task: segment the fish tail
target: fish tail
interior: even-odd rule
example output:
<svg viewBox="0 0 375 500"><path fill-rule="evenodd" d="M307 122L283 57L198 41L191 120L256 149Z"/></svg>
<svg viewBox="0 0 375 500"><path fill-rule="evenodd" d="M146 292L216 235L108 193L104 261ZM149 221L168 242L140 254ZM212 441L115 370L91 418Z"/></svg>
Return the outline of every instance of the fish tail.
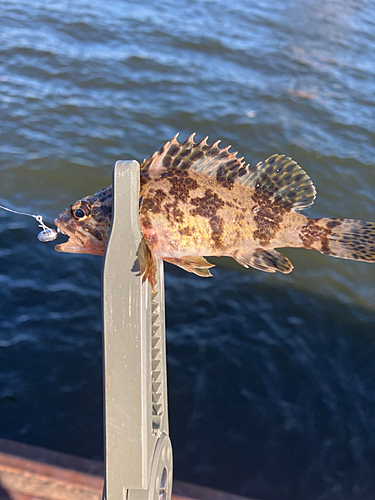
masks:
<svg viewBox="0 0 375 500"><path fill-rule="evenodd" d="M334 257L369 262L375 262L375 222L370 222L358 220L338 218L322 218L320 219L310 219L304 226L300 234L305 248L315 250L323 254L330 255Z"/></svg>

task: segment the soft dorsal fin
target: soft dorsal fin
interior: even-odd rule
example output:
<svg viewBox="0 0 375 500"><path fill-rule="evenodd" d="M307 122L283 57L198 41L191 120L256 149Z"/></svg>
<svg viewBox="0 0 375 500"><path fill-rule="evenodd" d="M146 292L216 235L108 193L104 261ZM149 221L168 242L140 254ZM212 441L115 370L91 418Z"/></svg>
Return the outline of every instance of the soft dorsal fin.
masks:
<svg viewBox="0 0 375 500"><path fill-rule="evenodd" d="M143 161L140 172L144 175L150 172L156 171L177 170L190 170L214 177L221 182L228 182L233 183L236 178L247 173L247 168L244 164L243 159L236 157L237 153L229 153L230 146L224 149L218 148L219 141L210 146L207 143L208 136L199 143L195 143L193 139L195 134L192 134L184 143L179 144L177 140L177 135L170 141L165 144L160 150L156 152L148 159Z"/></svg>
<svg viewBox="0 0 375 500"><path fill-rule="evenodd" d="M316 196L316 190L310 178L302 168L292 159L283 155L274 154L267 159L257 164L248 171L247 174L237 179L237 183L253 187L259 195L270 199L275 203L289 209L300 210L308 208L313 204Z"/></svg>
<svg viewBox="0 0 375 500"><path fill-rule="evenodd" d="M230 146L224 149L218 148L219 140L211 146L207 144L207 137L198 143L194 143L194 133L181 145L177 140L177 135L149 158L143 161L141 168L142 176L150 172L178 170L188 170L198 172L211 177L230 188L236 183L254 188L257 194L289 209L301 210L309 207L313 204L316 194L315 188L309 177L295 161L283 155L274 155L252 167L245 163L242 158L237 158L237 152L229 153Z"/></svg>

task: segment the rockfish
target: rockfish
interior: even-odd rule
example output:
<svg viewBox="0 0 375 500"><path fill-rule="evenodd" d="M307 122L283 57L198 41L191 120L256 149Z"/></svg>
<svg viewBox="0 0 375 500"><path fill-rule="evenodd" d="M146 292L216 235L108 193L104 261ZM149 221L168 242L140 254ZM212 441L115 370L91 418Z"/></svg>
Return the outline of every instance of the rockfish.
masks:
<svg viewBox="0 0 375 500"><path fill-rule="evenodd" d="M218 147L219 141L209 146L206 139L196 144L193 135L180 145L176 136L148 159L143 161L140 168L141 186L139 201L139 213L146 258L143 268L143 280L148 280L153 288L155 284L156 259L161 259L203 277L211 276L209 268L214 267L203 256L230 256L246 268L250 266L267 272L291 273L293 266L290 261L274 248L301 247L339 258L375 262L375 222L338 218L308 218L299 212L312 206L316 196L316 190L310 178L294 160L283 155L275 154L251 167L229 150L230 146L224 149ZM54 221L58 229L69 237L68 241L55 247L57 251L103 255L110 230L112 207L112 187L109 186L90 196L84 197L62 212Z"/></svg>

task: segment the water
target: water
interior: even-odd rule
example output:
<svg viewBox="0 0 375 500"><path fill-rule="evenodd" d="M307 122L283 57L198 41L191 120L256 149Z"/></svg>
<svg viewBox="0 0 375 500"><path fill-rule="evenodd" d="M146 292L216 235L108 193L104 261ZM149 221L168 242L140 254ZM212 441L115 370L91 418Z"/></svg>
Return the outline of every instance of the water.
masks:
<svg viewBox="0 0 375 500"><path fill-rule="evenodd" d="M278 151L292 156L308 171L319 195L308 216L339 216L374 220L375 184L374 66L375 10L373 2L348 0L324 1L247 2L243 0L178 3L106 1L55 2L2 0L0 7L0 204L22 211L43 214L48 225L64 207L110 183L112 166L117 159L144 159L178 132L183 140L195 130L198 140L207 135L240 152L252 164ZM207 281L166 265L167 332L170 421L177 478L267 500L372 500L375 483L375 299L374 288L375 266L325 257L306 250L284 250L296 268L291 275L279 276L244 269L229 260L215 259L214 277ZM41 244L36 238L39 229L35 220L0 211L0 436L96 459L102 459L102 422L100 280L102 260L98 257L57 254L51 244Z"/></svg>

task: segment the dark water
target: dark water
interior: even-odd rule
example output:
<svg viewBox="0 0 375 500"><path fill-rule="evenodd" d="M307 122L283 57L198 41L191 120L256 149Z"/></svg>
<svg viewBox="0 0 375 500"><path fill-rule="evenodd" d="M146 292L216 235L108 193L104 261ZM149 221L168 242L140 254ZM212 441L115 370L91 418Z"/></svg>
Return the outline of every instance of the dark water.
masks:
<svg viewBox="0 0 375 500"><path fill-rule="evenodd" d="M318 197L308 216L339 216L374 220L375 186L375 111L374 80L375 4L369 1L246 1L136 2L4 0L0 1L0 204L43 215L50 221L68 204L110 183L112 165L118 159L143 159L180 131L182 140L195 130L198 138L221 139L254 163L278 151L292 156L306 169L317 187ZM375 265L333 259L303 250L285 250L296 268L290 276L277 276L244 269L224 259L217 259L213 279L203 280L166 265L166 284L170 422L177 478L267 500L372 500L375 496ZM38 229L35 220L0 211L0 436L96 459L102 458L101 326L100 307L101 258L57 254L51 245L36 241Z"/></svg>

